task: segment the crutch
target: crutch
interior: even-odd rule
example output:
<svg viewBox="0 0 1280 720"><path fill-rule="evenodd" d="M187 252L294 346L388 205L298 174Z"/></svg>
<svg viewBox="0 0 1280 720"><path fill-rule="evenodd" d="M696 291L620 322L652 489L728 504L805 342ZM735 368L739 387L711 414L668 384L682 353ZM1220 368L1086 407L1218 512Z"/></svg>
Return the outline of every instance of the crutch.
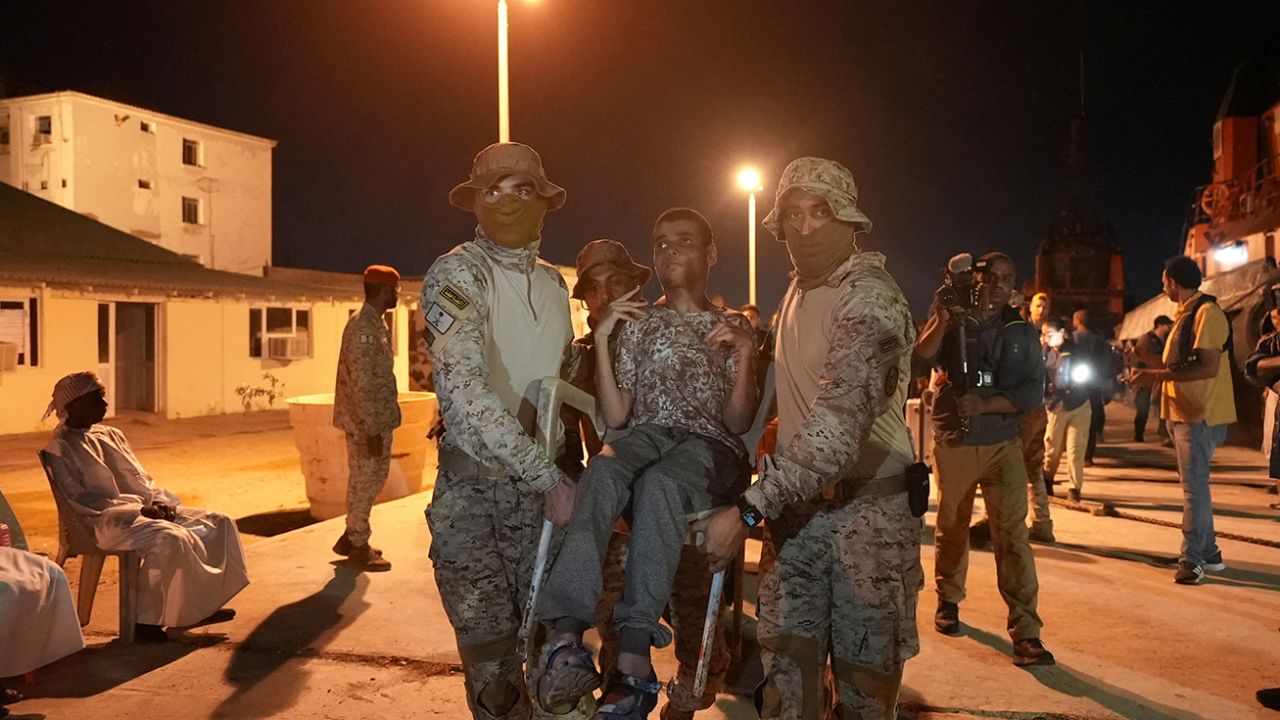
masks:
<svg viewBox="0 0 1280 720"><path fill-rule="evenodd" d="M595 425L595 401L593 397L559 378L547 377L541 380L537 406L536 443L547 459L553 460L556 452L560 426L560 407L566 404L583 413ZM530 588L518 639L518 653L524 658L526 687L532 682L532 669L535 664L535 648L533 627L536 619L536 608L546 569L554 525L548 520L543 522Z"/></svg>
<svg viewBox="0 0 1280 720"><path fill-rule="evenodd" d="M693 698L701 699L706 687L708 673L709 659L712 650L716 628L721 611L720 606L725 577L725 570L720 570L713 575L710 590L704 624L702 640L692 693Z"/></svg>

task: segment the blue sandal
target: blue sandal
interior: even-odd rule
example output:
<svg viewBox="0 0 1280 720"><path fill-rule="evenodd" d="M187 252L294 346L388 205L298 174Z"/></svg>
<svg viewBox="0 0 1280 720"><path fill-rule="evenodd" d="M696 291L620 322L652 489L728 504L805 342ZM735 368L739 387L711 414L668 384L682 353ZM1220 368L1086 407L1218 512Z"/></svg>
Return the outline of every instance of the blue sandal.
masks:
<svg viewBox="0 0 1280 720"><path fill-rule="evenodd" d="M563 641L558 643L549 651L542 676L538 681L538 700L542 708L551 714L563 714L572 710L583 696L589 694L601 686L601 677L594 665L590 652L579 642Z"/></svg>
<svg viewBox="0 0 1280 720"><path fill-rule="evenodd" d="M649 680L621 673L616 674L601 700L601 704L591 720L645 720L657 704L657 696L663 686L657 682L656 675L651 672Z"/></svg>

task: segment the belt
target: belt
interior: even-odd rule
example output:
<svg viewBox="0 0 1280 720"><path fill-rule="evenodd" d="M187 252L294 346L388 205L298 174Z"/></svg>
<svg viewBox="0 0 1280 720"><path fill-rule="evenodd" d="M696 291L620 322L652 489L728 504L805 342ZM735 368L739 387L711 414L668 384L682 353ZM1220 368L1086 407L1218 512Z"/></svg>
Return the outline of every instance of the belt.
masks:
<svg viewBox="0 0 1280 720"><path fill-rule="evenodd" d="M438 466L440 470L456 475L475 476L492 479L510 478L512 474L489 465L479 462L465 453L441 445L438 450Z"/></svg>
<svg viewBox="0 0 1280 720"><path fill-rule="evenodd" d="M895 475L872 479L856 478L848 478L838 481L832 486L824 490L822 497L824 501L834 504L843 504L855 499L872 496L890 496L907 492L906 473L900 473Z"/></svg>

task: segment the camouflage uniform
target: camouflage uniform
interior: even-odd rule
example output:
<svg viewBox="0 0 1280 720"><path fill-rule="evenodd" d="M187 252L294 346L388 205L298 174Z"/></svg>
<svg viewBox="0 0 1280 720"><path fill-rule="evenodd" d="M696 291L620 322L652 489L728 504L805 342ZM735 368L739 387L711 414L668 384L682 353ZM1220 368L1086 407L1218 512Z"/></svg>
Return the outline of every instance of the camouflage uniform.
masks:
<svg viewBox="0 0 1280 720"><path fill-rule="evenodd" d="M346 538L355 546L367 545L370 537L369 515L372 505L387 479L393 430L401 424L393 366L394 358L388 330L379 311L366 303L349 320L344 330L335 385L334 426L346 432L349 470L347 492ZM369 435L378 437L377 446L372 454L366 439Z"/></svg>
<svg viewBox="0 0 1280 720"><path fill-rule="evenodd" d="M559 375L563 357L572 337L566 285L555 267L537 258L538 241L518 250L497 246L478 228L476 238L436 260L423 280L422 301L434 381L447 431L440 444L440 471L427 517L432 539L430 553L443 603L456 633L470 708L475 718L528 719L532 710L524 685L516 642L543 520L543 493L564 477L532 440L536 382L523 386L514 376L534 378Z"/></svg>
<svg viewBox="0 0 1280 720"><path fill-rule="evenodd" d="M883 255L856 251L819 287L803 291L793 281L780 312L777 346L780 420L777 467L769 470L743 496L767 517L769 532L761 562L757 632L766 676L755 697L761 717L815 720L828 717L833 690L836 716L853 718L891 718L896 716L896 702L905 661L920 651L915 621L917 596L924 583L920 559L921 521L911 515L901 474L912 461L912 450L902 411L910 374L910 352L915 334L906 300L885 269ZM856 188L848 171L835 162L804 157L788 166L779 183L778 204L797 187L825 197L838 219L867 229L871 222L856 208ZM801 392L789 382L801 373L810 373L808 391ZM764 224L777 235L780 209L776 205ZM835 687L824 690L828 660ZM786 410L788 403L805 408L801 418Z"/></svg>

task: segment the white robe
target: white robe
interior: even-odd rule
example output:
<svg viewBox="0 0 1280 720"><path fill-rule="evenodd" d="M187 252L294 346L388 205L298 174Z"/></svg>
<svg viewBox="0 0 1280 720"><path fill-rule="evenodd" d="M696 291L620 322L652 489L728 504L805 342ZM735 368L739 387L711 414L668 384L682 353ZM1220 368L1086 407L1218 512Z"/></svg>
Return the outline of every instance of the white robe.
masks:
<svg viewBox="0 0 1280 720"><path fill-rule="evenodd" d="M26 551L10 547L0 547L0 677L18 676L78 651L85 646L66 575L53 561Z"/></svg>
<svg viewBox="0 0 1280 720"><path fill-rule="evenodd" d="M133 454L121 430L99 424L83 431L61 424L46 449L54 455L54 477L62 495L83 518L101 548L112 550L136 550L141 557L137 623L182 627L193 624L216 612L248 584L245 561L238 531L232 519L220 513L179 507L180 499L156 485ZM155 501L177 507L177 520L173 522L142 517L140 508Z"/></svg>

